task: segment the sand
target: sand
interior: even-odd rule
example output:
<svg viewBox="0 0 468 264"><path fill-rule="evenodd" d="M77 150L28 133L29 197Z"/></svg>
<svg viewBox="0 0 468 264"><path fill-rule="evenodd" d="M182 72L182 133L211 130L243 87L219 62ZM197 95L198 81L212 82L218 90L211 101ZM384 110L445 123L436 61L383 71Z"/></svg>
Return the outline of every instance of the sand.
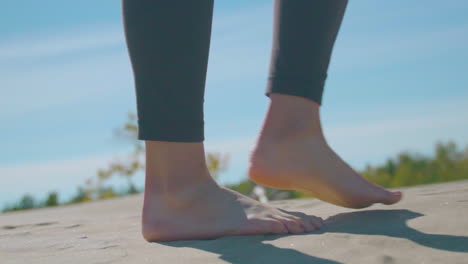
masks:
<svg viewBox="0 0 468 264"><path fill-rule="evenodd" d="M80 263L191 263L195 264L220 263L246 264L251 263L360 263L468 263L468 180L450 183L421 186L403 189L404 197L399 204L390 206L378 205L359 210L354 210L342 208L311 199L275 201L273 205L290 210L296 210L326 218L327 227L321 231L309 234L280 236L272 235L250 236L233 236L210 240L200 240L157 243L149 243L143 240L140 231L140 223L142 194L89 203L0 214L0 264L27 263L67 264Z"/></svg>

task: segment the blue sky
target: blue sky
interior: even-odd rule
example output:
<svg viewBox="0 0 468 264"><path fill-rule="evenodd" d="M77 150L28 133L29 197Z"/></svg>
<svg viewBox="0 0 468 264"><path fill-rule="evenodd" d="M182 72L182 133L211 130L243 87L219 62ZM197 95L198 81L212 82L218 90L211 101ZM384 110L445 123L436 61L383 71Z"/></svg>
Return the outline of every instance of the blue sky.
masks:
<svg viewBox="0 0 468 264"><path fill-rule="evenodd" d="M27 192L41 198L49 190L58 190L64 199L74 192L76 187L113 159L125 157L131 146L116 140L111 132L126 120L126 112L136 111L132 74L123 35L120 1L111 0L91 1L26 0L4 2L0 14L0 120L0 208L6 202L14 201ZM468 142L468 73L468 1L454 0L448 4L440 1L378 1L362 0L349 3L333 54L325 90L321 115L326 136L331 146L354 167L361 170L366 164L377 164L403 150L430 154L436 141L452 139L464 147ZM206 150L231 154L229 169L220 178L221 183L237 182L245 177L249 152L254 143L267 107L268 99L264 94L271 50L273 1L228 1L216 0L215 5L205 100ZM138 174L134 181L143 184L143 174Z"/></svg>

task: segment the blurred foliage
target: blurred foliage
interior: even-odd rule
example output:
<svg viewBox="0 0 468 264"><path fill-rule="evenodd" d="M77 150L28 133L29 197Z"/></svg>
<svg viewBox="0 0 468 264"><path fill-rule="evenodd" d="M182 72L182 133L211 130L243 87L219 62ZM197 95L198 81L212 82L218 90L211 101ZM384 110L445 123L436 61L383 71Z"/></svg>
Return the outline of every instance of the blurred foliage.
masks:
<svg viewBox="0 0 468 264"><path fill-rule="evenodd" d="M35 202L34 198L31 195L27 194L23 196L19 203L18 207L21 208L27 209L34 208L36 203Z"/></svg>
<svg viewBox="0 0 468 264"><path fill-rule="evenodd" d="M384 164L376 166L367 165L360 173L368 180L379 185L390 188L468 179L468 146L463 150L459 150L456 144L451 140L446 143L437 142L435 146L435 153L432 157L428 157L406 151L397 154L396 158L390 158ZM132 176L145 168L144 160L144 141L138 140L137 117L129 112L127 122L114 133L120 138L131 142L134 150L123 160L116 160L108 164L106 168L98 169L96 177L86 180L85 184L77 188L76 194L62 204L69 204L87 202L95 200L112 198L142 192L133 184ZM2 212L22 210L41 207L55 206L60 205L57 192L50 192L44 200L40 202L36 201L30 194L26 194L15 204L5 206ZM214 179L219 179L219 175L226 170L230 155L217 153L207 153L206 158L207 167ZM295 191L274 189L262 187L261 193L269 200L307 198L311 196ZM248 179L235 184L231 184L226 187L258 200L255 190L257 185ZM116 175L126 178L128 184L126 189L117 191L110 186L105 186L105 182Z"/></svg>
<svg viewBox="0 0 468 264"><path fill-rule="evenodd" d="M69 204L78 203L92 201L92 199L89 195L89 194L83 187L79 186L76 193L66 204Z"/></svg>
<svg viewBox="0 0 468 264"><path fill-rule="evenodd" d="M437 142L435 148L435 154L433 158L423 156L416 153L404 152L398 154L396 158L387 160L382 166L372 166L368 165L365 170L360 173L368 180L382 186L391 188L398 187L441 182L445 182L468 179L468 146L463 150L459 150L453 141L448 141L447 143Z"/></svg>
<svg viewBox="0 0 468 264"><path fill-rule="evenodd" d="M219 174L223 172L227 169L227 165L229 161L229 155L227 154L222 154L217 152L215 153L207 153L206 155L206 159L207 167L209 171L211 176L215 179L219 179Z"/></svg>
<svg viewBox="0 0 468 264"><path fill-rule="evenodd" d="M58 198L58 193L56 192L50 192L47 197L43 203L43 205L44 207L55 206L59 205Z"/></svg>
<svg viewBox="0 0 468 264"><path fill-rule="evenodd" d="M97 196L99 197L103 194L100 194L104 182L110 179L115 175L123 177L127 180L128 188L128 192L131 194L139 192L133 183L132 178L137 172L145 169L144 158L145 151L143 141L138 140L138 135L137 116L130 112L127 117L128 118L124 125L114 131L115 135L119 138L130 142L133 146L133 151L123 160L116 160L107 165L107 168L99 169L97 173L97 179L89 179L87 185L90 192L90 196Z"/></svg>

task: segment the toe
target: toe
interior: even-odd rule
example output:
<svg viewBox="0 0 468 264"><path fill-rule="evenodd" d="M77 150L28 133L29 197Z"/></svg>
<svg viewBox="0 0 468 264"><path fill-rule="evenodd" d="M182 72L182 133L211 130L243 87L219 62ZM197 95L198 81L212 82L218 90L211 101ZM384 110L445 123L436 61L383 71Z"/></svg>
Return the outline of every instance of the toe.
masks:
<svg viewBox="0 0 468 264"><path fill-rule="evenodd" d="M319 229L323 226L324 222L322 218L311 215L308 215L304 213L300 212L294 212L282 210L283 213L285 213L284 216L288 218L292 219L296 221L300 221L304 228L305 232L311 232L315 230Z"/></svg>
<svg viewBox="0 0 468 264"><path fill-rule="evenodd" d="M304 227L301 222L296 220L291 219L287 219L283 222L287 228L289 232L289 233L296 234L304 233L305 232Z"/></svg>
<svg viewBox="0 0 468 264"><path fill-rule="evenodd" d="M399 191L388 191L386 199L384 200L384 204L393 204L401 200L402 196L402 193Z"/></svg>
<svg viewBox="0 0 468 264"><path fill-rule="evenodd" d="M311 232L320 229L323 227L324 223L322 218L310 215L305 215L305 213L303 218L305 223L306 222L308 227L307 228L308 230L306 231Z"/></svg>
<svg viewBox="0 0 468 264"><path fill-rule="evenodd" d="M274 219L273 218L270 222L269 220L269 230L274 234L286 234L288 233L288 229L287 228L284 224L284 223L278 220Z"/></svg>
<svg viewBox="0 0 468 264"><path fill-rule="evenodd" d="M254 221L256 226L257 232L255 233L260 234L287 234L288 230L284 224L284 223L276 219L272 218L265 218L263 219L258 219Z"/></svg>
<svg viewBox="0 0 468 264"><path fill-rule="evenodd" d="M389 205L389 204L393 204L401 200L402 194L401 192L397 191L390 191L382 188L382 190L380 194L380 197L378 202Z"/></svg>
<svg viewBox="0 0 468 264"><path fill-rule="evenodd" d="M298 222L299 220L303 227L305 232L311 232L315 230L320 227L320 224L317 218L318 217L316 217L302 213L297 212L297 213L293 214L296 216Z"/></svg>
<svg viewBox="0 0 468 264"><path fill-rule="evenodd" d="M305 232L311 232L317 229L317 228L314 224L311 218L310 217L306 217L301 221L304 227Z"/></svg>
<svg viewBox="0 0 468 264"><path fill-rule="evenodd" d="M316 229L321 229L323 227L324 223L323 219L319 217L313 216L309 216L309 220L311 223L315 228Z"/></svg>
<svg viewBox="0 0 468 264"><path fill-rule="evenodd" d="M274 219L268 218L258 218L256 219L250 219L248 223L239 230L238 230L232 234L239 235L256 235L277 234L287 234L288 230L282 222Z"/></svg>

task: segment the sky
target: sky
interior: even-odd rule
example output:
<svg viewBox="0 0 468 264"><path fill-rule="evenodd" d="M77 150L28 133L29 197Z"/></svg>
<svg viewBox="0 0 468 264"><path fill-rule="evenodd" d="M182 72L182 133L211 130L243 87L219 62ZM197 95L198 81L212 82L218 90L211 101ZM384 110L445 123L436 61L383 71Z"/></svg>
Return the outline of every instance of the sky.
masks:
<svg viewBox="0 0 468 264"><path fill-rule="evenodd" d="M62 200L67 200L86 179L96 176L96 169L105 167L110 161L124 157L133 147L115 138L113 130L125 123L128 112L137 112L133 77L123 32L120 1L112 0L88 1L24 0L2 2L0 18L0 206L17 200L26 192L43 199L48 191L58 191ZM321 118L325 135L332 148L355 169L362 169L368 164L377 165L404 150L431 156L436 142L452 140L461 146L468 145L468 15L468 2L463 0L441 1L381 1L361 0L349 2L335 45L329 69L321 110ZM270 100L264 95L270 58L273 26L273 0L245 0L229 1L215 0L205 97L205 147L207 152L218 152L230 155L228 168L219 178L221 184L234 183L246 178L249 153L254 145ZM140 187L143 183L144 175L140 173L133 179ZM124 182L116 180L114 186L121 186Z"/></svg>

